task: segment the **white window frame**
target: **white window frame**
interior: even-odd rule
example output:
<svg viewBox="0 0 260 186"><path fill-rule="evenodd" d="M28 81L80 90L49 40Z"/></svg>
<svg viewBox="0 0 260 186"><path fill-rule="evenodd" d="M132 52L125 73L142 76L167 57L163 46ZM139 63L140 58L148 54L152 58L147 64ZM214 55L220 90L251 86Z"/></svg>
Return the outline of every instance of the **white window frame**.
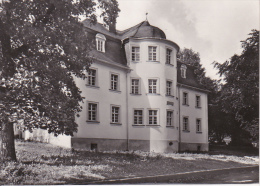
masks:
<svg viewBox="0 0 260 186"><path fill-rule="evenodd" d="M136 46L134 45L132 46L131 47L131 58L132 62L140 62L140 48L141 50L140 46ZM133 48L137 49L138 47L139 51L135 51L137 50L133 51Z"/></svg>
<svg viewBox="0 0 260 186"><path fill-rule="evenodd" d="M182 121L183 125L183 131L188 131L189 133L189 117L187 116L183 116L183 121L182 119L183 123ZM185 119L187 119L187 122L185 122Z"/></svg>
<svg viewBox="0 0 260 186"><path fill-rule="evenodd" d="M91 71L95 71L95 76L92 76L94 75L89 72L87 72L87 85L91 86L97 86L97 76L98 72L96 68L92 68L88 69ZM94 77L95 81L94 79L94 85L92 84L92 80ZM91 82L90 84L90 80L91 78Z"/></svg>
<svg viewBox="0 0 260 186"><path fill-rule="evenodd" d="M157 45L149 45L148 48L148 61L153 62L159 62L159 46ZM150 48L152 48L151 55L151 59L150 56ZM153 49L156 48L156 50L154 53ZM154 57L155 55L155 59Z"/></svg>
<svg viewBox="0 0 260 186"><path fill-rule="evenodd" d="M173 126L174 122L174 111L172 110L168 110L167 108L166 113L166 126L170 126L173 127L174 125ZM171 117L169 117L168 113L171 113ZM170 118L170 123L169 121Z"/></svg>
<svg viewBox="0 0 260 186"><path fill-rule="evenodd" d="M121 124L121 107L118 105L111 105L111 124ZM116 111L112 109L117 108L118 108L118 113L114 112ZM117 119L115 118L117 115Z"/></svg>
<svg viewBox="0 0 260 186"><path fill-rule="evenodd" d="M144 111L145 110L136 108L134 109L133 110L133 125L144 125ZM142 115L139 114L135 114L135 111L141 111ZM136 122L137 120L137 123L135 123L135 122L135 118L137 118ZM140 124L140 117L141 119L142 122Z"/></svg>
<svg viewBox="0 0 260 186"><path fill-rule="evenodd" d="M119 74L115 73L112 73L111 71L110 76L110 90L115 91L119 91L120 89L120 83L119 85L120 81L120 77ZM113 76L117 76L117 81L116 81L113 79L112 78ZM115 82L116 84L116 90L115 87Z"/></svg>
<svg viewBox="0 0 260 186"><path fill-rule="evenodd" d="M159 79L157 78L149 78L148 81L148 94L159 94ZM152 84L150 85L150 81L153 81L153 84L155 80L156 81L156 85ZM150 92L150 87L151 85L151 88L152 92ZM155 90L154 92L154 88L155 86Z"/></svg>
<svg viewBox="0 0 260 186"><path fill-rule="evenodd" d="M142 94L141 93L140 78L131 78L131 94L138 95ZM133 84L134 79L135 80L138 80L138 84L136 85L137 84ZM135 91L137 88L137 94Z"/></svg>
<svg viewBox="0 0 260 186"><path fill-rule="evenodd" d="M166 57L165 55L166 59L166 64L172 64L172 58L173 54L172 56L173 50L170 48L166 48ZM170 51L170 54L168 54L168 51Z"/></svg>
<svg viewBox="0 0 260 186"><path fill-rule="evenodd" d="M147 122L149 126L155 126L159 125L159 109L148 109L148 121ZM150 117L152 117L152 122L150 125ZM154 112L154 114L153 112L151 116L150 114L150 111ZM156 116L155 114L156 112ZM156 121L156 123L154 122ZM156 117L156 120L155 119Z"/></svg>
<svg viewBox="0 0 260 186"><path fill-rule="evenodd" d="M87 102L87 121L90 122L99 122L99 106L98 102L88 101ZM95 112L91 109L90 111L90 104L95 105L96 105L96 109L95 113L96 111L95 115L96 119L93 119L92 117L92 113L91 115L91 119L89 113L91 112Z"/></svg>
<svg viewBox="0 0 260 186"><path fill-rule="evenodd" d="M166 80L166 96L172 96L173 88L173 81L171 80ZM171 85L169 88L168 83L169 81Z"/></svg>
<svg viewBox="0 0 260 186"><path fill-rule="evenodd" d="M188 92L183 92L183 105L189 106L189 96ZM188 97L185 97L185 93L187 96Z"/></svg>
<svg viewBox="0 0 260 186"><path fill-rule="evenodd" d="M197 133L201 133L202 131L202 123L201 118L196 118L196 131ZM199 122L198 123L198 121L199 121Z"/></svg>
<svg viewBox="0 0 260 186"><path fill-rule="evenodd" d="M182 64L180 68L181 72L181 76L182 78L186 78L186 74L187 66L183 64Z"/></svg>
<svg viewBox="0 0 260 186"><path fill-rule="evenodd" d="M195 95L195 107L197 108L201 108L201 96L199 95ZM196 99L199 98L199 100Z"/></svg>
<svg viewBox="0 0 260 186"><path fill-rule="evenodd" d="M96 33L96 47L97 51L104 52L105 54L105 47L106 37L102 34L98 33L97 35Z"/></svg>

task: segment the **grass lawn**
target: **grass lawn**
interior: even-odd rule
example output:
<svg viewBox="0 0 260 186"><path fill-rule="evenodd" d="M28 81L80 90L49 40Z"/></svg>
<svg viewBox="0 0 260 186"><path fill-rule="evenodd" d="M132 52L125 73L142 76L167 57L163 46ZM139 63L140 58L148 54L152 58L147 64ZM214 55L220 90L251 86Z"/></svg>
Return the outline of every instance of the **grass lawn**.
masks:
<svg viewBox="0 0 260 186"><path fill-rule="evenodd" d="M32 184L37 185L42 184L80 184L86 182L86 181L139 176L146 176L178 173L199 170L205 170L238 167L253 165L258 165L259 161L259 157L251 154L248 156L241 156L221 154L221 152L211 154L209 153L198 154L186 153L173 153L165 154L161 153L137 152L125 152L121 151L101 152L80 151L73 152L69 149L60 148L49 144L34 142L30 142L16 141L16 148L18 163L13 162L0 165L0 185L13 184Z"/></svg>

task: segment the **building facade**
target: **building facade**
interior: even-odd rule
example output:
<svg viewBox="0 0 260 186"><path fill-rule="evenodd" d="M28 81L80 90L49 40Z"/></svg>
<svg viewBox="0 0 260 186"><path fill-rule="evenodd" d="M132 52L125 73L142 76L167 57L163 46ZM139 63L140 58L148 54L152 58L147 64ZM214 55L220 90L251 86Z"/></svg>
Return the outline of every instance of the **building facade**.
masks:
<svg viewBox="0 0 260 186"><path fill-rule="evenodd" d="M110 31L100 23L93 25L86 19L84 25L90 41L95 45L90 54L94 60L87 74L87 80L76 79L76 83L82 92L82 96L86 98L82 106L83 109L78 119L77 117L78 131L71 139L71 147L75 148L93 150L139 150L159 152L196 151L208 151L208 115L207 92L197 81L195 76L193 67L177 61L176 56L179 50L179 46L172 41L166 39L165 33L160 29L151 25L147 20L124 31L116 31L115 28Z"/></svg>

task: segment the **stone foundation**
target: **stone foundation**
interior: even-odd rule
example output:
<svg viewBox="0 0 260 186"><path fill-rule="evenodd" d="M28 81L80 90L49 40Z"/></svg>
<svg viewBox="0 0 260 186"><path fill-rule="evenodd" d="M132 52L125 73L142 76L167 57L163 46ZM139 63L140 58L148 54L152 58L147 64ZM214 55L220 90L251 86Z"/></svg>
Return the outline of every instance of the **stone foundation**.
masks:
<svg viewBox="0 0 260 186"><path fill-rule="evenodd" d="M125 139L111 139L91 138L71 138L72 148L76 149L89 150L107 151L120 150L124 151L127 150L127 140ZM163 140L129 140L129 149L130 151L135 150L161 152L166 152L170 153L179 151L178 150L178 143L177 141Z"/></svg>
<svg viewBox="0 0 260 186"><path fill-rule="evenodd" d="M209 151L209 144L207 143L181 143L180 146L180 151Z"/></svg>

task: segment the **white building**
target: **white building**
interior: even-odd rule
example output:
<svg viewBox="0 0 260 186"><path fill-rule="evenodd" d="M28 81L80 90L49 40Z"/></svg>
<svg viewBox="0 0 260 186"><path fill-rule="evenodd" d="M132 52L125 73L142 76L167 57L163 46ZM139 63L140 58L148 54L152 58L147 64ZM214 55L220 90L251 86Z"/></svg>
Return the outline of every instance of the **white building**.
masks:
<svg viewBox="0 0 260 186"><path fill-rule="evenodd" d="M114 150L139 150L160 152L193 151L208 151L208 114L207 91L203 89L196 80L193 67L177 62L176 55L179 49L178 45L172 41L166 39L164 32L158 28L150 25L148 21L145 21L124 31L115 31L115 28L110 31L100 24L91 25L88 20L84 20L84 24L89 37L89 41L94 43L94 48L91 52L95 60L91 66L87 80L76 79L76 83L80 88L82 92L82 96L86 98L79 118L77 118L78 130L71 139L71 147L83 149Z"/></svg>

